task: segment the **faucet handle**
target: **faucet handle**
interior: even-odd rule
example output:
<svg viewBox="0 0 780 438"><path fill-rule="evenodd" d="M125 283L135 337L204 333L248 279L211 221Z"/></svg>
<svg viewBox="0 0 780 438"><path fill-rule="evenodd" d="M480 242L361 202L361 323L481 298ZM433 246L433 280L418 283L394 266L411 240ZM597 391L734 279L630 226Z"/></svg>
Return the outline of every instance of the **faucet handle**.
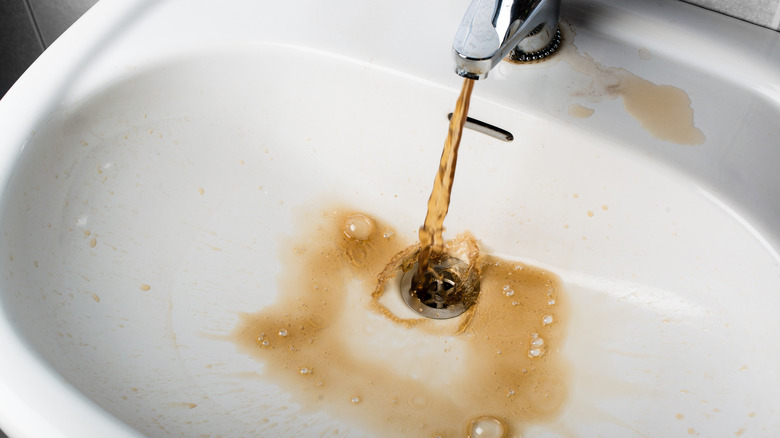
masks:
<svg viewBox="0 0 780 438"><path fill-rule="evenodd" d="M453 44L453 52L455 60L455 70L459 75L472 79L486 78L489 71L505 57L516 48L524 53L543 51L559 37L557 26L560 8L560 0L472 0L456 32Z"/></svg>

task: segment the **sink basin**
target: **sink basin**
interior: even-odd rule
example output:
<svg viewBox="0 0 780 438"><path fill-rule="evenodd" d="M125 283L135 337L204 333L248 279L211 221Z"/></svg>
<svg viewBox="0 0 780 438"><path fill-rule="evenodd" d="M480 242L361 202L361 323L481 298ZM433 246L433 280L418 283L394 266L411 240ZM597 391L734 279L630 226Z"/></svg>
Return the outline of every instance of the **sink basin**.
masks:
<svg viewBox="0 0 780 438"><path fill-rule="evenodd" d="M385 378L408 378L423 391L457 397L449 378L462 371L445 353L464 344L457 335L425 334L390 326L362 307L374 289L351 285L342 303L349 326L339 344L352 362L371 365L371 382L353 376L365 396L312 404L277 376L276 364L250 353L236 338L247 318L298 292L288 286L295 276L321 275L289 258L317 246L312 234L339 215L360 211L400 246L414 244L461 79L452 73L450 41L468 2L276 2L229 1L216 8L208 1L103 0L52 45L0 102L0 171L5 185L0 210L0 300L3 359L0 363L0 427L12 436L387 436L436 434L416 418L389 421L367 409ZM558 278L561 289L555 322L564 335L547 349L560 363L566 394L548 415L506 419L511 436L765 436L778 428L780 322L779 175L780 34L677 2L563 1L564 46L551 60L526 66L504 62L475 86L470 116L513 133L511 143L473 131L465 132L447 226L449 238L466 229L479 240L481 251ZM436 406L410 401L419 416ZM468 424L464 418L452 435L466 436ZM475 402L472 417L487 415Z"/></svg>

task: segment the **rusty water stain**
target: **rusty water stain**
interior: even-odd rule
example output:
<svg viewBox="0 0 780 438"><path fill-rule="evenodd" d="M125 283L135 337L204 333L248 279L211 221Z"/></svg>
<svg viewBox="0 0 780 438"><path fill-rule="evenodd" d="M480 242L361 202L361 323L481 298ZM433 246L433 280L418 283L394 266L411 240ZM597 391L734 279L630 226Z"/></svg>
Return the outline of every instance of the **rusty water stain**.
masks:
<svg viewBox="0 0 780 438"><path fill-rule="evenodd" d="M573 91L572 97L584 99L595 104L605 99L621 99L626 110L640 125L643 129L657 139L682 145L699 145L705 142L707 136L694 124L694 113L691 100L687 92L680 88L672 85L659 85L643 78L623 68L606 66L598 62L588 54L580 52L574 42L575 31L570 26L564 26L566 44L560 50L562 55L556 58L568 64L575 70L588 76L592 79L588 84ZM568 108L571 116L578 117L589 117L588 112L580 105ZM649 59L649 50L640 51L640 59Z"/></svg>
<svg viewBox="0 0 780 438"><path fill-rule="evenodd" d="M482 291L473 310L450 320L432 320L420 317L404 306L393 275L398 262L410 248L389 225L366 213L339 209L309 215L315 220L297 228L301 233L285 242L281 259L284 269L278 281L278 300L253 313L242 314L232 337L241 350L264 364L261 378L280 386L309 412L323 411L367 428L375 436L465 436L471 419L488 416L504 424L512 435L521 434L528 425L556 418L568 396L569 373L558 351L564 335L568 315L566 295L557 276L542 269L481 254ZM373 222L356 239L352 227L356 220Z"/></svg>

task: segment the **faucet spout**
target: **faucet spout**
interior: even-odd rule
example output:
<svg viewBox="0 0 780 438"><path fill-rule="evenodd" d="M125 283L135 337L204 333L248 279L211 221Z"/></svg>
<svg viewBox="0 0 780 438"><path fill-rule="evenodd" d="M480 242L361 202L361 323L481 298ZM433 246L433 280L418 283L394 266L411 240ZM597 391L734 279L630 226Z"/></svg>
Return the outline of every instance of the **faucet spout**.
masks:
<svg viewBox="0 0 780 438"><path fill-rule="evenodd" d="M472 0L456 32L453 44L453 51L456 73L469 79L483 79L505 57L514 51L519 61L532 60L544 58L555 49L560 40L558 29L558 22L560 7L560 0Z"/></svg>

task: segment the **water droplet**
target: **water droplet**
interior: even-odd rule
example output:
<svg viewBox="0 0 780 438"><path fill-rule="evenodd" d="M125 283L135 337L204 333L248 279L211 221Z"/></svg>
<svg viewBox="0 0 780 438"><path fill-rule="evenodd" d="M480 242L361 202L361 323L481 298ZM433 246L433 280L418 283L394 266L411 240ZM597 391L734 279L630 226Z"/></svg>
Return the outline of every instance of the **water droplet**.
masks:
<svg viewBox="0 0 780 438"><path fill-rule="evenodd" d="M508 399L510 397L511 397L516 394L515 390L513 389L509 389L508 393L507 394Z"/></svg>
<svg viewBox="0 0 780 438"><path fill-rule="evenodd" d="M361 401L360 397L356 396L353 396L351 400L352 403L355 404L359 404Z"/></svg>
<svg viewBox="0 0 780 438"><path fill-rule="evenodd" d="M538 348L531 348L529 352L529 356L534 357L540 357L542 354L542 350Z"/></svg>
<svg viewBox="0 0 780 438"><path fill-rule="evenodd" d="M351 214L344 222L343 231L347 237L357 240L367 240L373 232L374 228L374 221L366 215L360 214Z"/></svg>
<svg viewBox="0 0 780 438"><path fill-rule="evenodd" d="M503 352L501 350L497 350L496 354L500 354Z"/></svg>
<svg viewBox="0 0 780 438"><path fill-rule="evenodd" d="M284 337L288 335L288 331L285 329L281 329L280 331L279 329L278 335Z"/></svg>
<svg viewBox="0 0 780 438"><path fill-rule="evenodd" d="M302 367L300 370L300 374L302 374L306 375L311 374L312 371L308 368L306 367Z"/></svg>
<svg viewBox="0 0 780 438"><path fill-rule="evenodd" d="M520 305L519 304L519 302L517 301L512 301L511 305L512 304L514 306Z"/></svg>
<svg viewBox="0 0 780 438"><path fill-rule="evenodd" d="M540 347L544 345L544 340L541 338L536 338L535 340L534 338L531 344L531 345L535 347Z"/></svg>
<svg viewBox="0 0 780 438"><path fill-rule="evenodd" d="M257 340L259 341L263 341L265 338L266 334L263 332L261 332L258 336Z"/></svg>
<svg viewBox="0 0 780 438"><path fill-rule="evenodd" d="M552 323L553 321L553 317L550 315L545 315L542 320L543 324L548 325Z"/></svg>
<svg viewBox="0 0 780 438"><path fill-rule="evenodd" d="M506 428L502 421L496 418L489 416L482 416L472 420L469 425L468 429L469 433L468 434L469 438L503 438L506 433Z"/></svg>
<svg viewBox="0 0 780 438"><path fill-rule="evenodd" d="M509 285L505 285L503 288L503 293L508 297L515 295L513 294L515 293L513 289L511 289Z"/></svg>
<svg viewBox="0 0 780 438"><path fill-rule="evenodd" d="M524 269L524 267L520 265L515 265L514 268L514 270L520 270Z"/></svg>
<svg viewBox="0 0 780 438"><path fill-rule="evenodd" d="M267 347L268 345L269 347L270 343L268 340L263 340L261 343L262 345Z"/></svg>
<svg viewBox="0 0 780 438"><path fill-rule="evenodd" d="M383 235L384 238L389 238L395 234L393 233L395 232L387 230L389 231L384 232Z"/></svg>
<svg viewBox="0 0 780 438"><path fill-rule="evenodd" d="M553 305L557 302L553 299L549 299L551 300L548 300L548 305L552 306Z"/></svg>
<svg viewBox="0 0 780 438"><path fill-rule="evenodd" d="M410 407L416 410L421 410L426 409L430 405L430 401L426 395L420 394L416 394L418 395L413 394L408 397L407 402Z"/></svg>

